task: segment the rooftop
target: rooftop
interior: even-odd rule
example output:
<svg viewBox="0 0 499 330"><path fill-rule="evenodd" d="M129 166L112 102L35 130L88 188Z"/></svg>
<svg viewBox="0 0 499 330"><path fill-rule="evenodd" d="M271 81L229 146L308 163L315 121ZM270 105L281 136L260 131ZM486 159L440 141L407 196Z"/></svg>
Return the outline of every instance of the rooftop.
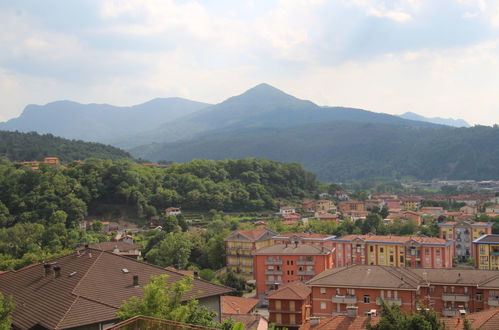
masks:
<svg viewBox="0 0 499 330"><path fill-rule="evenodd" d="M295 238L297 239L310 240L318 240L322 241L330 239L336 237L333 235L328 235L313 233L307 232L303 232L301 233L291 233L279 234L273 237L274 240L284 240L288 239L291 240Z"/></svg>
<svg viewBox="0 0 499 330"><path fill-rule="evenodd" d="M277 244L261 248L253 252L254 255L327 255L331 253L334 249L329 247L313 245L311 244L302 244L291 243L287 244Z"/></svg>
<svg viewBox="0 0 499 330"><path fill-rule="evenodd" d="M363 240L367 242L374 242L378 243L382 242L387 243L407 243L413 241L423 244L434 245L434 244L441 245L447 245L451 242L444 239L434 237L418 236L406 236L384 235L346 235L332 240L335 241L351 241L357 239Z"/></svg>
<svg viewBox="0 0 499 330"><path fill-rule="evenodd" d="M255 308L259 301L258 299L240 297L232 296L221 296L221 308L223 314L247 314L251 312Z"/></svg>
<svg viewBox="0 0 499 330"><path fill-rule="evenodd" d="M266 296L267 299L294 300L303 300L308 298L311 293L311 289L303 283L299 281L287 283L283 285L278 289L272 292Z"/></svg>
<svg viewBox="0 0 499 330"><path fill-rule="evenodd" d="M298 329L303 330L362 330L366 329L367 324L375 325L379 322L380 318L379 316L372 316L370 319L366 316L362 315L355 318L350 317L343 315L336 315L328 318L320 319L317 324L312 324L311 322L307 322Z"/></svg>
<svg viewBox="0 0 499 330"><path fill-rule="evenodd" d="M278 234L277 233L265 228L260 228L262 229L250 230L237 230L233 232L223 240L227 241L238 240L253 241L257 241L265 239L269 239L274 236Z"/></svg>
<svg viewBox="0 0 499 330"><path fill-rule="evenodd" d="M499 235L495 234L486 234L473 241L473 243L488 244L499 244Z"/></svg>

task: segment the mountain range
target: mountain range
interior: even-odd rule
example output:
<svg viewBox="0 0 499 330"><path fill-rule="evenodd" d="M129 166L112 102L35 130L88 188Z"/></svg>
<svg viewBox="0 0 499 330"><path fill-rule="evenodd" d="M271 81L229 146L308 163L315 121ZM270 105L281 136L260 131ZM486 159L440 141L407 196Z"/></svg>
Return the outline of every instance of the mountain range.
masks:
<svg viewBox="0 0 499 330"><path fill-rule="evenodd" d="M160 99L132 107L122 108L105 105L84 105L66 102L56 102L43 106L28 106L20 117L0 125L0 129L36 130L74 138L79 138L107 143L126 149L134 156L154 161L163 160L182 162L197 158L215 159L257 157L263 157L278 161L301 162L306 169L314 171L323 181L340 181L374 177L393 179L412 177L420 179L445 178L490 179L499 178L499 150L494 147L499 141L499 129L495 127L481 127L456 128L440 123L433 123L422 117L417 120L359 109L343 107L321 107L310 101L299 99L269 85L261 84L241 94L214 105L181 99Z"/></svg>
<svg viewBox="0 0 499 330"><path fill-rule="evenodd" d="M460 119L446 118L436 117L428 118L412 112L407 112L401 115L400 116L400 117L411 120L422 121L427 122L444 125L455 127L470 127L470 124L465 121L466 120Z"/></svg>

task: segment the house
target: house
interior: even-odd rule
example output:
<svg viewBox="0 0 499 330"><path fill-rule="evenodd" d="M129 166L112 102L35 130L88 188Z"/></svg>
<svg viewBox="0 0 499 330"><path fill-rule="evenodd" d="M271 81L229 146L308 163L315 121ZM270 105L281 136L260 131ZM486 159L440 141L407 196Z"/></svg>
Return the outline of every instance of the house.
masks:
<svg viewBox="0 0 499 330"><path fill-rule="evenodd" d="M338 222L340 221L338 216L339 215L335 213L335 214L323 211L319 211L321 212L315 212L314 217L321 221L333 221Z"/></svg>
<svg viewBox="0 0 499 330"><path fill-rule="evenodd" d="M280 215L285 224L289 225L293 225L297 223L301 220L301 215L298 213L285 213Z"/></svg>
<svg viewBox="0 0 499 330"><path fill-rule="evenodd" d="M316 206L316 201L314 200L303 200L302 203L302 209L306 212L315 212Z"/></svg>
<svg viewBox="0 0 499 330"><path fill-rule="evenodd" d="M338 208L340 212L344 213L354 211L365 211L365 203L362 201L358 201L352 200L350 201L344 201L339 203Z"/></svg>
<svg viewBox="0 0 499 330"><path fill-rule="evenodd" d="M151 276L166 274L169 282L181 280L184 276L147 263L141 262L109 252L90 248L86 248L75 253L52 260L47 263L39 263L0 275L0 292L5 295L12 295L16 306L12 315L12 324L14 329L102 329L118 322L116 314L123 301L135 296L142 296L144 286ZM186 302L191 298L197 299L200 304L217 313L217 321L221 318L220 297L231 293L232 289L199 279L193 279L192 283L193 289L181 299Z"/></svg>
<svg viewBox="0 0 499 330"><path fill-rule="evenodd" d="M462 221L460 222L449 222L439 223L439 234L440 238L448 240L455 240L454 248L455 247L454 255L461 261L464 261L472 257L477 257L472 254L472 242L477 239L486 234L492 234L492 229L493 223L466 221Z"/></svg>
<svg viewBox="0 0 499 330"><path fill-rule="evenodd" d="M283 285L278 289L265 296L269 303L268 309L269 311L269 321L280 327L285 327L289 329L296 329L302 325L309 316L311 299L311 289L301 282L295 281Z"/></svg>
<svg viewBox="0 0 499 330"><path fill-rule="evenodd" d="M251 252L266 246L274 244L273 238L277 233L265 228L254 230L237 230L228 235L224 240L225 241L226 257L227 268L238 272L248 280L253 280L253 257Z"/></svg>
<svg viewBox="0 0 499 330"><path fill-rule="evenodd" d="M416 211L420 206L421 199L414 197L410 197L412 198L404 198L402 201L402 208L405 210L412 211Z"/></svg>
<svg viewBox="0 0 499 330"><path fill-rule="evenodd" d="M259 301L258 299L246 298L242 297L230 296L221 296L221 302L222 314L229 314L233 315L238 314L251 314L255 312Z"/></svg>
<svg viewBox="0 0 499 330"><path fill-rule="evenodd" d="M419 211L425 215L430 215L436 218L437 218L440 216L445 215L446 212L443 207L422 207Z"/></svg>
<svg viewBox="0 0 499 330"><path fill-rule="evenodd" d="M411 211L404 211L399 214L398 217L400 219L404 222L408 221L412 221L416 226L421 226L423 223L423 218L422 214L417 212Z"/></svg>
<svg viewBox="0 0 499 330"><path fill-rule="evenodd" d="M319 198L323 199L327 199L332 197L332 195L326 192L323 192L318 194Z"/></svg>
<svg viewBox="0 0 499 330"><path fill-rule="evenodd" d="M117 241L115 242L102 242L89 245L85 248L95 249L96 250L109 252L134 259L140 259L141 255L141 246L135 244L122 241ZM79 251L84 251L84 248L76 250Z"/></svg>
<svg viewBox="0 0 499 330"><path fill-rule="evenodd" d="M314 276L334 266L334 248L312 244L303 244L296 240L293 244L276 244L261 248L253 252L253 262L257 296L261 303L264 304L266 295L280 286L285 283L297 281L306 281L310 279Z"/></svg>
<svg viewBox="0 0 499 330"><path fill-rule="evenodd" d="M346 191L337 191L334 193L334 197L339 200L341 201L345 201L349 200L351 193L352 192ZM323 198L325 197L320 197Z"/></svg>
<svg viewBox="0 0 499 330"><path fill-rule="evenodd" d="M330 200L319 200L316 202L316 206L315 211L332 211L336 212L336 207L334 203Z"/></svg>
<svg viewBox="0 0 499 330"><path fill-rule="evenodd" d="M374 235L347 235L332 239L335 249L335 260L338 267L346 266L355 264L378 265L383 265L399 267L422 268L452 268L452 259L454 255L453 242L434 237L414 236Z"/></svg>
<svg viewBox="0 0 499 330"><path fill-rule="evenodd" d="M261 315L257 314L222 314L222 320L231 319L235 322L244 324L244 330L268 330L268 319Z"/></svg>
<svg viewBox="0 0 499 330"><path fill-rule="evenodd" d="M281 206L279 212L280 215L287 214L291 214L296 213L296 211L295 207L291 206Z"/></svg>
<svg viewBox="0 0 499 330"><path fill-rule="evenodd" d="M355 265L347 267L328 269L305 284L312 288L312 317L329 317L333 315L346 315L350 309L356 310L359 316L368 313L377 314L381 308L381 301L400 306L401 310L408 313L415 312L419 302L431 307L443 317L453 317L497 307L499 303L498 291L499 287L499 275L495 272L484 270L454 269L422 269L400 268L376 265Z"/></svg>
<svg viewBox="0 0 499 330"><path fill-rule="evenodd" d="M462 207L461 206L460 210L463 214L470 215L476 215L477 213L477 208L473 206L470 206L466 205Z"/></svg>
<svg viewBox="0 0 499 330"><path fill-rule="evenodd" d="M43 161L43 163L51 165L59 165L60 163L60 159L57 157L45 157Z"/></svg>
<svg viewBox="0 0 499 330"><path fill-rule="evenodd" d="M474 264L476 268L480 269L499 270L499 235L495 234L486 234L473 241L473 246L472 244L473 251L472 255L475 256L474 260Z"/></svg>
<svg viewBox="0 0 499 330"><path fill-rule="evenodd" d="M497 203L496 205L492 205L487 207L486 208L485 212L489 214L499 214L499 206Z"/></svg>
<svg viewBox="0 0 499 330"><path fill-rule="evenodd" d="M401 208L402 210L402 201L397 199L392 199L394 200L387 200L385 201L386 205L387 206L389 210L396 209L400 210Z"/></svg>
<svg viewBox="0 0 499 330"><path fill-rule="evenodd" d="M165 209L165 213L166 215L170 215L174 216L182 214L181 213L181 209L177 207L169 207Z"/></svg>

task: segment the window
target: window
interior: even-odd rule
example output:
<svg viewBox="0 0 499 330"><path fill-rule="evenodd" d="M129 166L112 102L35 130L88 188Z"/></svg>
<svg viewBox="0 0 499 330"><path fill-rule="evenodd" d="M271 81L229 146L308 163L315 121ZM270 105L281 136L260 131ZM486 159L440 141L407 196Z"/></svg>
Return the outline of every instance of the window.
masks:
<svg viewBox="0 0 499 330"><path fill-rule="evenodd" d="M476 296L476 301L480 301L479 302L483 301L483 294L481 293L477 293Z"/></svg>
<svg viewBox="0 0 499 330"><path fill-rule="evenodd" d="M325 302L321 302L320 306L321 310L325 310L326 308L326 303Z"/></svg>
<svg viewBox="0 0 499 330"><path fill-rule="evenodd" d="M451 286L451 293L455 293L455 287L453 286Z"/></svg>
<svg viewBox="0 0 499 330"><path fill-rule="evenodd" d="M280 300L276 300L275 303L275 310L281 310L281 302Z"/></svg>
<svg viewBox="0 0 499 330"><path fill-rule="evenodd" d="M425 248L425 254L428 254L426 255L430 254L430 252L429 248Z"/></svg>
<svg viewBox="0 0 499 330"><path fill-rule="evenodd" d="M355 295L355 289L347 289L347 295Z"/></svg>
<svg viewBox="0 0 499 330"><path fill-rule="evenodd" d="M326 292L326 288L320 288L320 292L321 294L325 294Z"/></svg>
<svg viewBox="0 0 499 330"><path fill-rule="evenodd" d="M429 291L430 293L434 293L435 291L435 287L434 286L430 286Z"/></svg>
<svg viewBox="0 0 499 330"><path fill-rule="evenodd" d="M485 247L482 243L480 246L480 254L485 254Z"/></svg>
<svg viewBox="0 0 499 330"><path fill-rule="evenodd" d="M391 263L395 262L394 261L394 256L392 255L389 256L390 262Z"/></svg>
<svg viewBox="0 0 499 330"><path fill-rule="evenodd" d="M464 287L464 293L467 294L468 292L468 287Z"/></svg>
<svg viewBox="0 0 499 330"><path fill-rule="evenodd" d="M391 247L390 246L389 251L392 255L394 253L394 249L395 248Z"/></svg>
<svg viewBox="0 0 499 330"><path fill-rule="evenodd" d="M382 247L380 247L380 253L384 253L384 248Z"/></svg>
<svg viewBox="0 0 499 330"><path fill-rule="evenodd" d="M443 288L443 292L446 293L447 293L447 286L444 286Z"/></svg>
<svg viewBox="0 0 499 330"><path fill-rule="evenodd" d="M400 255L400 263L404 263L404 259L403 255Z"/></svg>
<svg viewBox="0 0 499 330"><path fill-rule="evenodd" d="M364 295L364 303L369 304L370 302L370 295Z"/></svg>
<svg viewBox="0 0 499 330"><path fill-rule="evenodd" d="M441 248L437 248L435 249L436 255L436 257L440 257L441 250L439 249Z"/></svg>
<svg viewBox="0 0 499 330"><path fill-rule="evenodd" d="M388 289L386 293L387 297L387 298L391 298L391 291L389 290Z"/></svg>
<svg viewBox="0 0 499 330"><path fill-rule="evenodd" d="M370 246L370 252L374 252L373 246Z"/></svg>

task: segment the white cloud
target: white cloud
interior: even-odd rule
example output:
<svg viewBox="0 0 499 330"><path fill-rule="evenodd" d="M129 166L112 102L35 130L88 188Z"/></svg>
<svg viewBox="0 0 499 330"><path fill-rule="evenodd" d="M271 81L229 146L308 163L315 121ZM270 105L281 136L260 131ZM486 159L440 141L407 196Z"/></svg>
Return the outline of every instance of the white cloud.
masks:
<svg viewBox="0 0 499 330"><path fill-rule="evenodd" d="M343 0L346 4L358 6L363 9L367 15L377 17L390 19L399 22L406 22L413 19L413 14L416 13L420 9L421 5L420 1L416 0L400 0L396 1L392 0Z"/></svg>

